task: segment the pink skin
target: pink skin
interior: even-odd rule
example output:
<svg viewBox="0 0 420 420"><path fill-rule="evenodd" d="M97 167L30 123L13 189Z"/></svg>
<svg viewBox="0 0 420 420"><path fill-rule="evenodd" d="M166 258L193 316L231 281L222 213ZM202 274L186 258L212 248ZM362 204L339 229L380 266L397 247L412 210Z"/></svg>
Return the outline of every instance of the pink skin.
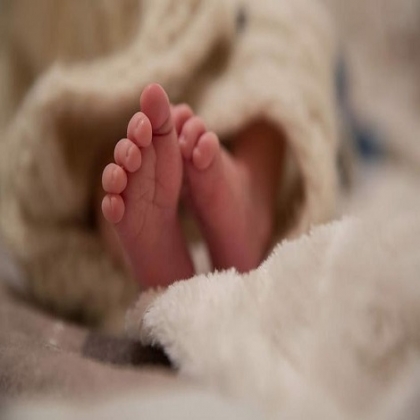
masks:
<svg viewBox="0 0 420 420"><path fill-rule="evenodd" d="M109 164L104 170L102 180L103 188L107 193L102 202L102 211L106 220L115 225L115 229L134 277L145 287L165 286L176 280L188 278L194 274L193 268L181 230L177 213L183 173L182 160L179 149L177 135L167 95L159 85L154 84L147 87L143 92L140 99L142 112L136 113L129 122L127 132L127 139L120 140L115 147L114 154L115 163Z"/></svg>
<svg viewBox="0 0 420 420"><path fill-rule="evenodd" d="M106 220L114 225L125 256L134 275L144 287L166 286L177 280L192 277L194 271L180 227L177 213L183 175L185 175L191 204L209 248L214 268L221 269L233 267L242 272L255 268L261 261L267 248L270 236L274 211L274 193L278 183L277 179L282 153L278 146L278 134L257 125L241 135L238 144L236 156L232 156L222 149L218 138L214 133L207 131L203 121L193 113L187 105L170 106L166 93L158 84L147 86L140 98L142 112L136 113L129 122L126 139L120 140L114 150L114 162L104 168L102 181L104 189L107 193L102 202L102 211ZM280 157L272 159L276 152ZM113 243L107 246L115 250ZM105 237L110 237L105 228Z"/></svg>
<svg viewBox="0 0 420 420"><path fill-rule="evenodd" d="M271 224L260 234L259 228L269 216L268 212L264 213L263 209L256 201L260 195L252 182L252 175L246 162L236 158L221 147L218 137L212 132L207 131L204 123L198 116L193 116L184 123L179 139L181 152L184 159L184 168L186 176L191 204L209 249L214 268L223 269L234 267L240 272L245 272L257 267L263 258L266 250L271 228Z"/></svg>

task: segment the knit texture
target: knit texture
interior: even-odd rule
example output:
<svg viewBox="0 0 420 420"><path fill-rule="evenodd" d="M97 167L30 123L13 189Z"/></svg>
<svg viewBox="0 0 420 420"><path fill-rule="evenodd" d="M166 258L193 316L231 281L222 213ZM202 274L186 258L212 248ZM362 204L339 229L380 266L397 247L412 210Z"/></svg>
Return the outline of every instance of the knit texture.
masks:
<svg viewBox="0 0 420 420"><path fill-rule="evenodd" d="M188 101L211 129L225 139L255 119L265 118L286 135L288 146L288 171L279 192L279 234L290 237L305 232L311 225L328 220L333 215L336 193L335 157L336 141L333 82L334 48L328 17L316 1L299 0L292 2L238 0L175 0L145 1L45 2L11 2L5 9L11 23L2 64L5 70L1 74L10 106L4 110L0 144L0 228L5 241L28 273L27 289L30 295L45 305L68 316L82 316L89 321L99 321L123 312L137 292L136 287L109 259L91 218L95 191L105 157L110 155L117 140L123 136L130 116L137 110L140 91L151 81L162 84L174 102Z"/></svg>

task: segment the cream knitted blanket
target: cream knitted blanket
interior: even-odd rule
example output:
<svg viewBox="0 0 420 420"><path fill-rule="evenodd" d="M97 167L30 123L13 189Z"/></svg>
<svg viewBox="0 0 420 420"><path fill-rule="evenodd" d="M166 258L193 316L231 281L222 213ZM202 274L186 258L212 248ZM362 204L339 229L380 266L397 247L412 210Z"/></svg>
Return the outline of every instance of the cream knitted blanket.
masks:
<svg viewBox="0 0 420 420"><path fill-rule="evenodd" d="M0 230L5 241L25 268L28 294L48 307L65 315L99 321L124 311L136 295L136 288L109 259L91 219L95 189L103 163L116 141L123 136L127 122L138 106L139 93L146 84L153 81L163 84L174 102L187 101L215 132L225 139L252 120L263 117L286 134L288 145L288 165L279 193L279 235L292 237L308 230L310 226L327 220L333 215L336 193L336 136L334 106L334 48L327 14L315 1L299 0L291 2L239 0L95 1L43 2L6 2L4 8L9 26L1 76L7 89L0 144Z"/></svg>

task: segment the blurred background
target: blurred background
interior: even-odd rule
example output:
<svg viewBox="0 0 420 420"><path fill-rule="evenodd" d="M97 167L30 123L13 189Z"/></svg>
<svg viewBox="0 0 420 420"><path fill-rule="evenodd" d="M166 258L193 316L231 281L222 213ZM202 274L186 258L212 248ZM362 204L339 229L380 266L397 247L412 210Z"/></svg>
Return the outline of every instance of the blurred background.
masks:
<svg viewBox="0 0 420 420"><path fill-rule="evenodd" d="M367 157L371 157L381 150L416 166L420 161L419 131L420 87L419 81L420 67L420 0L321 0L330 11L335 27L339 52L337 77L346 120L356 136L357 148ZM2 82L0 86L0 127L5 126L36 79L55 62L75 62L105 55L125 47L138 26L138 16L141 11L141 2L134 0L100 0L94 2L78 1L75 8L73 2L49 0L0 0L0 34L1 44L0 75Z"/></svg>

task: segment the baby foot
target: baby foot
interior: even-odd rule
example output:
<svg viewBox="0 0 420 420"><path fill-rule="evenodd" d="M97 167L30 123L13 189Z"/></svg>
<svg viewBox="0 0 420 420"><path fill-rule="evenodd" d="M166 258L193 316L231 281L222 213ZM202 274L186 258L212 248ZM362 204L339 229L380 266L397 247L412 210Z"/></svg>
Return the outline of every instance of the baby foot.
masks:
<svg viewBox="0 0 420 420"><path fill-rule="evenodd" d="M165 286L177 280L193 276L193 269L181 231L177 214L182 178L182 161L176 132L167 95L159 85L153 84L144 89L140 99L141 111L133 116L128 125L127 138L119 141L114 150L115 163L109 164L104 170L102 180L103 188L107 193L102 202L102 211L105 218L115 225L116 232L134 275L143 286Z"/></svg>
<svg viewBox="0 0 420 420"><path fill-rule="evenodd" d="M270 226L261 225L262 211L258 202L258 194L252 184L248 168L223 149L216 134L207 131L204 124L198 116L192 116L183 125L179 139L189 191L190 200L208 246L215 269L223 269L234 267L240 272L244 272L256 267L261 261L267 248L270 232Z"/></svg>

